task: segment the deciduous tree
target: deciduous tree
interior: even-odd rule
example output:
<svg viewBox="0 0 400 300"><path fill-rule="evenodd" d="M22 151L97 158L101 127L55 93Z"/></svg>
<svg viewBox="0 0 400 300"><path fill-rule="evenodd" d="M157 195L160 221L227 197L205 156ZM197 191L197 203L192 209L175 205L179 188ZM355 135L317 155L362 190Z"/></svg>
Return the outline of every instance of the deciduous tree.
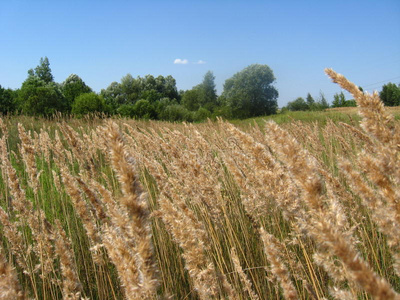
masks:
<svg viewBox="0 0 400 300"><path fill-rule="evenodd" d="M276 113L277 107L278 90L273 86L275 79L272 69L268 65L253 64L239 72L225 82L223 94L228 106L232 107L233 117L244 118L256 116L267 115Z"/></svg>
<svg viewBox="0 0 400 300"><path fill-rule="evenodd" d="M386 106L399 106L400 104L400 84L398 87L396 84L392 83L387 83L389 84L385 84L382 88L382 90L380 93L380 99L383 101Z"/></svg>
<svg viewBox="0 0 400 300"><path fill-rule="evenodd" d="M85 83L79 76L75 74L71 74L61 85L61 89L66 101L66 109L67 111L71 111L73 102L79 95L92 92L92 89L85 84Z"/></svg>

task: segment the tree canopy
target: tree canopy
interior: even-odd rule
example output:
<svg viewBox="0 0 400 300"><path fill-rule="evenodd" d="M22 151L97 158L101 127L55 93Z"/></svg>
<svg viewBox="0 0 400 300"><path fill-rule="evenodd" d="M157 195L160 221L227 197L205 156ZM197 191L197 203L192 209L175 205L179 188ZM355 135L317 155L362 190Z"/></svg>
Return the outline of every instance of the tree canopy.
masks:
<svg viewBox="0 0 400 300"><path fill-rule="evenodd" d="M42 80L46 83L54 82L54 78L51 72L50 63L48 58L46 57L45 57L40 59L40 63L39 64L34 70L32 69L28 70L28 75L31 76L35 76Z"/></svg>
<svg viewBox="0 0 400 300"><path fill-rule="evenodd" d="M380 93L380 97L386 106L399 106L400 104L400 85L397 85L393 83L387 83L389 84L385 84L382 88L382 90Z"/></svg>
<svg viewBox="0 0 400 300"><path fill-rule="evenodd" d="M258 64L253 64L244 69L225 81L223 94L224 100L228 106L232 108L233 117L244 118L255 116L268 115L276 113L277 109L277 103L278 91L273 85L275 78L273 72L269 66Z"/></svg>
<svg viewBox="0 0 400 300"><path fill-rule="evenodd" d="M15 92L12 90L3 88L0 84L0 113L3 114L8 114L14 112L15 108L15 103L14 98Z"/></svg>
<svg viewBox="0 0 400 300"><path fill-rule="evenodd" d="M75 99L75 101L72 106L72 113L78 116L86 115L87 114L97 112L102 112L106 111L106 106L103 98L95 93L91 92L93 93L88 93L82 94Z"/></svg>
<svg viewBox="0 0 400 300"><path fill-rule="evenodd" d="M51 115L58 111L63 113L65 110L65 104L64 97L59 87L56 83L52 82L46 82L37 76L29 75L22 85L22 86L18 94L18 104L19 108L24 114L31 115L39 115L46 116Z"/></svg>
<svg viewBox="0 0 400 300"><path fill-rule="evenodd" d="M292 101L287 104L287 109L289 109L291 111L305 111L310 109L308 102L310 101L308 101L306 102L303 97L298 97L296 100Z"/></svg>
<svg viewBox="0 0 400 300"><path fill-rule="evenodd" d="M97 111L104 111L111 115L116 114L127 117L176 121L198 121L219 116L226 118L247 118L277 113L277 104L278 92L274 85L276 79L272 70L268 65L252 64L235 74L224 82L222 95L218 96L213 71L207 71L204 75L202 81L191 89L185 91L177 89L176 81L171 75L165 76L161 75L155 76L150 74L143 76L134 77L129 73L121 78L119 82L113 82L99 93L94 92L77 74L70 74L61 84L54 81L48 57L42 57L38 65L28 71L28 76L22 84L21 88L16 90L6 89L0 86L0 113L4 114L13 113L20 113L30 115L50 116L56 112L82 114ZM309 93L290 102L280 111L291 110L322 110L330 107L324 95L320 92L319 98L315 98ZM390 106L400 105L400 85L389 83L383 86L380 96L385 105ZM347 100L342 92L334 95L331 107L356 106L354 99Z"/></svg>
<svg viewBox="0 0 400 300"><path fill-rule="evenodd" d="M61 85L61 89L65 99L66 110L71 112L72 106L76 98L82 94L92 92L92 89L86 85L84 81L77 75L75 74L71 74Z"/></svg>

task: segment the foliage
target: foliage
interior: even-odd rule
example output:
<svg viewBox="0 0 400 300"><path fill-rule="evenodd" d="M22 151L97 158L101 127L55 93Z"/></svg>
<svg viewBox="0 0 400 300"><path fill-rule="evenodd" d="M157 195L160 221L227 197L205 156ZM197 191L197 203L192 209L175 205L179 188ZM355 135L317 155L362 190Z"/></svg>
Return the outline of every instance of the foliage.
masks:
<svg viewBox="0 0 400 300"><path fill-rule="evenodd" d="M232 119L233 117L232 109L231 107L227 105L222 105L224 106L219 106L216 108L212 114L212 118L214 119L218 117L220 117L224 119Z"/></svg>
<svg viewBox="0 0 400 300"><path fill-rule="evenodd" d="M193 113L188 110L183 106L178 104L173 104L165 107L165 109L160 113L159 117L163 120L167 120L172 122L179 121L193 121Z"/></svg>
<svg viewBox="0 0 400 300"><path fill-rule="evenodd" d="M343 92L339 93L341 94L336 93L334 96L334 99L332 103L332 107L351 107L356 106L356 103L354 99L350 100L346 100Z"/></svg>
<svg viewBox="0 0 400 300"><path fill-rule="evenodd" d="M323 93L321 91L319 97L319 98L317 102L315 104L315 110L323 110L329 108L329 105Z"/></svg>
<svg viewBox="0 0 400 300"><path fill-rule="evenodd" d="M184 107L191 111L196 111L200 108L203 107L212 112L218 105L217 100L218 98L216 92L215 81L214 83L215 77L211 71L208 71L204 76L202 83L183 93L181 103Z"/></svg>
<svg viewBox="0 0 400 300"><path fill-rule="evenodd" d="M193 89L186 91L182 96L181 104L187 109L191 111L195 111L199 109L201 105L201 99L203 95L203 91L197 88L193 88Z"/></svg>
<svg viewBox="0 0 400 300"><path fill-rule="evenodd" d="M397 85L393 83L388 83L383 86L381 91L379 95L381 99L386 106L400 106L400 84L398 85Z"/></svg>
<svg viewBox="0 0 400 300"><path fill-rule="evenodd" d="M135 118L140 119L155 119L157 116L156 111L152 104L147 100L141 99L142 100L138 100L135 104L125 104L121 105L117 110L117 113L122 116L125 117Z"/></svg>
<svg viewBox="0 0 400 300"><path fill-rule="evenodd" d="M72 106L72 114L79 116L82 116L91 113L98 112L102 112L106 111L106 106L103 98L95 93L91 92L93 93L88 93L82 94L76 98Z"/></svg>
<svg viewBox="0 0 400 300"><path fill-rule="evenodd" d="M205 108L204 107L200 107L195 113L193 117L194 119L194 121L201 121L206 120L206 119L211 117L211 112Z"/></svg>
<svg viewBox="0 0 400 300"><path fill-rule="evenodd" d="M314 106L315 102L314 98L312 97L310 93L308 93L306 99L307 104L310 109Z"/></svg>
<svg viewBox="0 0 400 300"><path fill-rule="evenodd" d="M47 57L40 59L40 63L34 70L30 69L28 72L28 75L31 76L35 76L42 80L46 83L54 82L54 78L51 72L51 70L49 60Z"/></svg>
<svg viewBox="0 0 400 300"><path fill-rule="evenodd" d="M165 77L161 75L155 78L151 75L147 75L144 77L133 78L132 74L128 74L122 78L120 83L116 82L111 83L107 88L101 90L101 94L104 98L106 103L111 107L112 112L116 112L121 105L135 104L138 100L146 100L151 103L153 107L157 106L156 102L160 101L160 99L167 98L171 100L175 99L179 101L180 97L176 87L176 80L170 75ZM125 108L121 109L125 111Z"/></svg>
<svg viewBox="0 0 400 300"><path fill-rule="evenodd" d="M293 101L288 103L287 105L287 109L291 111L305 111L310 109L310 107L308 103L302 97L298 97L297 99Z"/></svg>
<svg viewBox="0 0 400 300"><path fill-rule="evenodd" d="M223 95L227 105L232 108L233 117L238 118L245 118L253 116L267 115L276 113L278 92L274 86L272 85L275 80L273 72L267 65L253 64L244 69L225 81Z"/></svg>
<svg viewBox="0 0 400 300"><path fill-rule="evenodd" d="M200 94L199 101L201 106L211 111L215 109L217 106L217 98L215 81L215 77L212 71L208 71L204 76L202 83L196 87L201 91Z"/></svg>
<svg viewBox="0 0 400 300"><path fill-rule="evenodd" d="M304 111L308 110L313 111L318 111L323 110L329 108L329 105L326 100L324 95L321 92L317 101L316 102L310 93L308 93L305 101L302 97L299 97L295 100L288 103L287 106L282 108L281 112L285 112L286 110L293 111Z"/></svg>
<svg viewBox="0 0 400 300"><path fill-rule="evenodd" d="M116 113L121 116L124 117L129 118L133 118L135 115L135 111L134 104L122 104L116 109Z"/></svg>
<svg viewBox="0 0 400 300"><path fill-rule="evenodd" d="M59 87L56 83L52 82L47 83L41 79L37 76L33 76L29 75L22 85L22 86L18 94L17 104L19 109L25 114L29 115L48 116L53 114L58 111L59 112L65 111L65 106L64 97Z"/></svg>
<svg viewBox="0 0 400 300"><path fill-rule="evenodd" d="M66 109L67 111L71 111L73 102L79 95L92 92L92 89L86 85L84 81L77 75L76 74L72 74L62 83L61 88L61 90L65 98L66 102Z"/></svg>
<svg viewBox="0 0 400 300"><path fill-rule="evenodd" d="M112 82L106 89L102 89L100 94L103 98L105 101L106 105L108 105L111 109L111 113L115 113L119 107L126 104L125 102L126 102L123 96L121 85L117 82Z"/></svg>
<svg viewBox="0 0 400 300"><path fill-rule="evenodd" d="M7 114L13 113L15 109L15 95L16 93L12 90L3 88L0 84L0 113L4 115Z"/></svg>
<svg viewBox="0 0 400 300"><path fill-rule="evenodd" d="M134 114L135 117L141 119L139 118L148 119L154 119L155 117L155 110L149 100L146 100L143 99L139 100L135 103L133 108Z"/></svg>
<svg viewBox="0 0 400 300"><path fill-rule="evenodd" d="M334 96L334 99L332 103L332 107L341 107L345 106L345 102L346 100L344 95L342 91L339 95L337 92Z"/></svg>

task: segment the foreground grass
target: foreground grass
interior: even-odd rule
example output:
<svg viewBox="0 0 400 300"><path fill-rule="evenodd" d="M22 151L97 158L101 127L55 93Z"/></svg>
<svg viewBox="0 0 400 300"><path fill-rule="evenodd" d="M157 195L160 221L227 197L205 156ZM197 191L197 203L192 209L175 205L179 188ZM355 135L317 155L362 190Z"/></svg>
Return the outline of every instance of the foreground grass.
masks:
<svg viewBox="0 0 400 300"><path fill-rule="evenodd" d="M0 256L0 299L165 299L370 299L399 299L400 283L399 229L400 213L397 196L400 178L398 166L399 123L390 117L376 98L363 95L343 78L332 73L332 77L344 87L354 92L363 116L360 127L356 117L337 112L335 119L332 112L290 114L273 117L280 125L260 119L230 123L221 121L193 125L123 120L90 120L48 121L20 118L2 119L0 146L1 163L0 198L1 247Z"/></svg>

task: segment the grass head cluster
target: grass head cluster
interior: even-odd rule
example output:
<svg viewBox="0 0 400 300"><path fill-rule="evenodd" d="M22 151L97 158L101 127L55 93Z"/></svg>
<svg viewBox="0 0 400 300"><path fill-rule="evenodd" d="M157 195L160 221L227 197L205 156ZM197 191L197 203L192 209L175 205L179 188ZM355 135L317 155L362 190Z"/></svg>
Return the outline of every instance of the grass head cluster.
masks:
<svg viewBox="0 0 400 300"><path fill-rule="evenodd" d="M314 122L293 121L279 125L272 120L241 126L221 120L199 124L145 122L122 119L38 122L32 119L17 122L15 118L0 118L0 239L0 299L297 299L400 299L400 196L399 192L400 174L399 158L400 132L399 123L386 109L376 94L363 93L343 76L327 68L326 73L343 88L352 93L357 102L361 119L339 119Z"/></svg>

